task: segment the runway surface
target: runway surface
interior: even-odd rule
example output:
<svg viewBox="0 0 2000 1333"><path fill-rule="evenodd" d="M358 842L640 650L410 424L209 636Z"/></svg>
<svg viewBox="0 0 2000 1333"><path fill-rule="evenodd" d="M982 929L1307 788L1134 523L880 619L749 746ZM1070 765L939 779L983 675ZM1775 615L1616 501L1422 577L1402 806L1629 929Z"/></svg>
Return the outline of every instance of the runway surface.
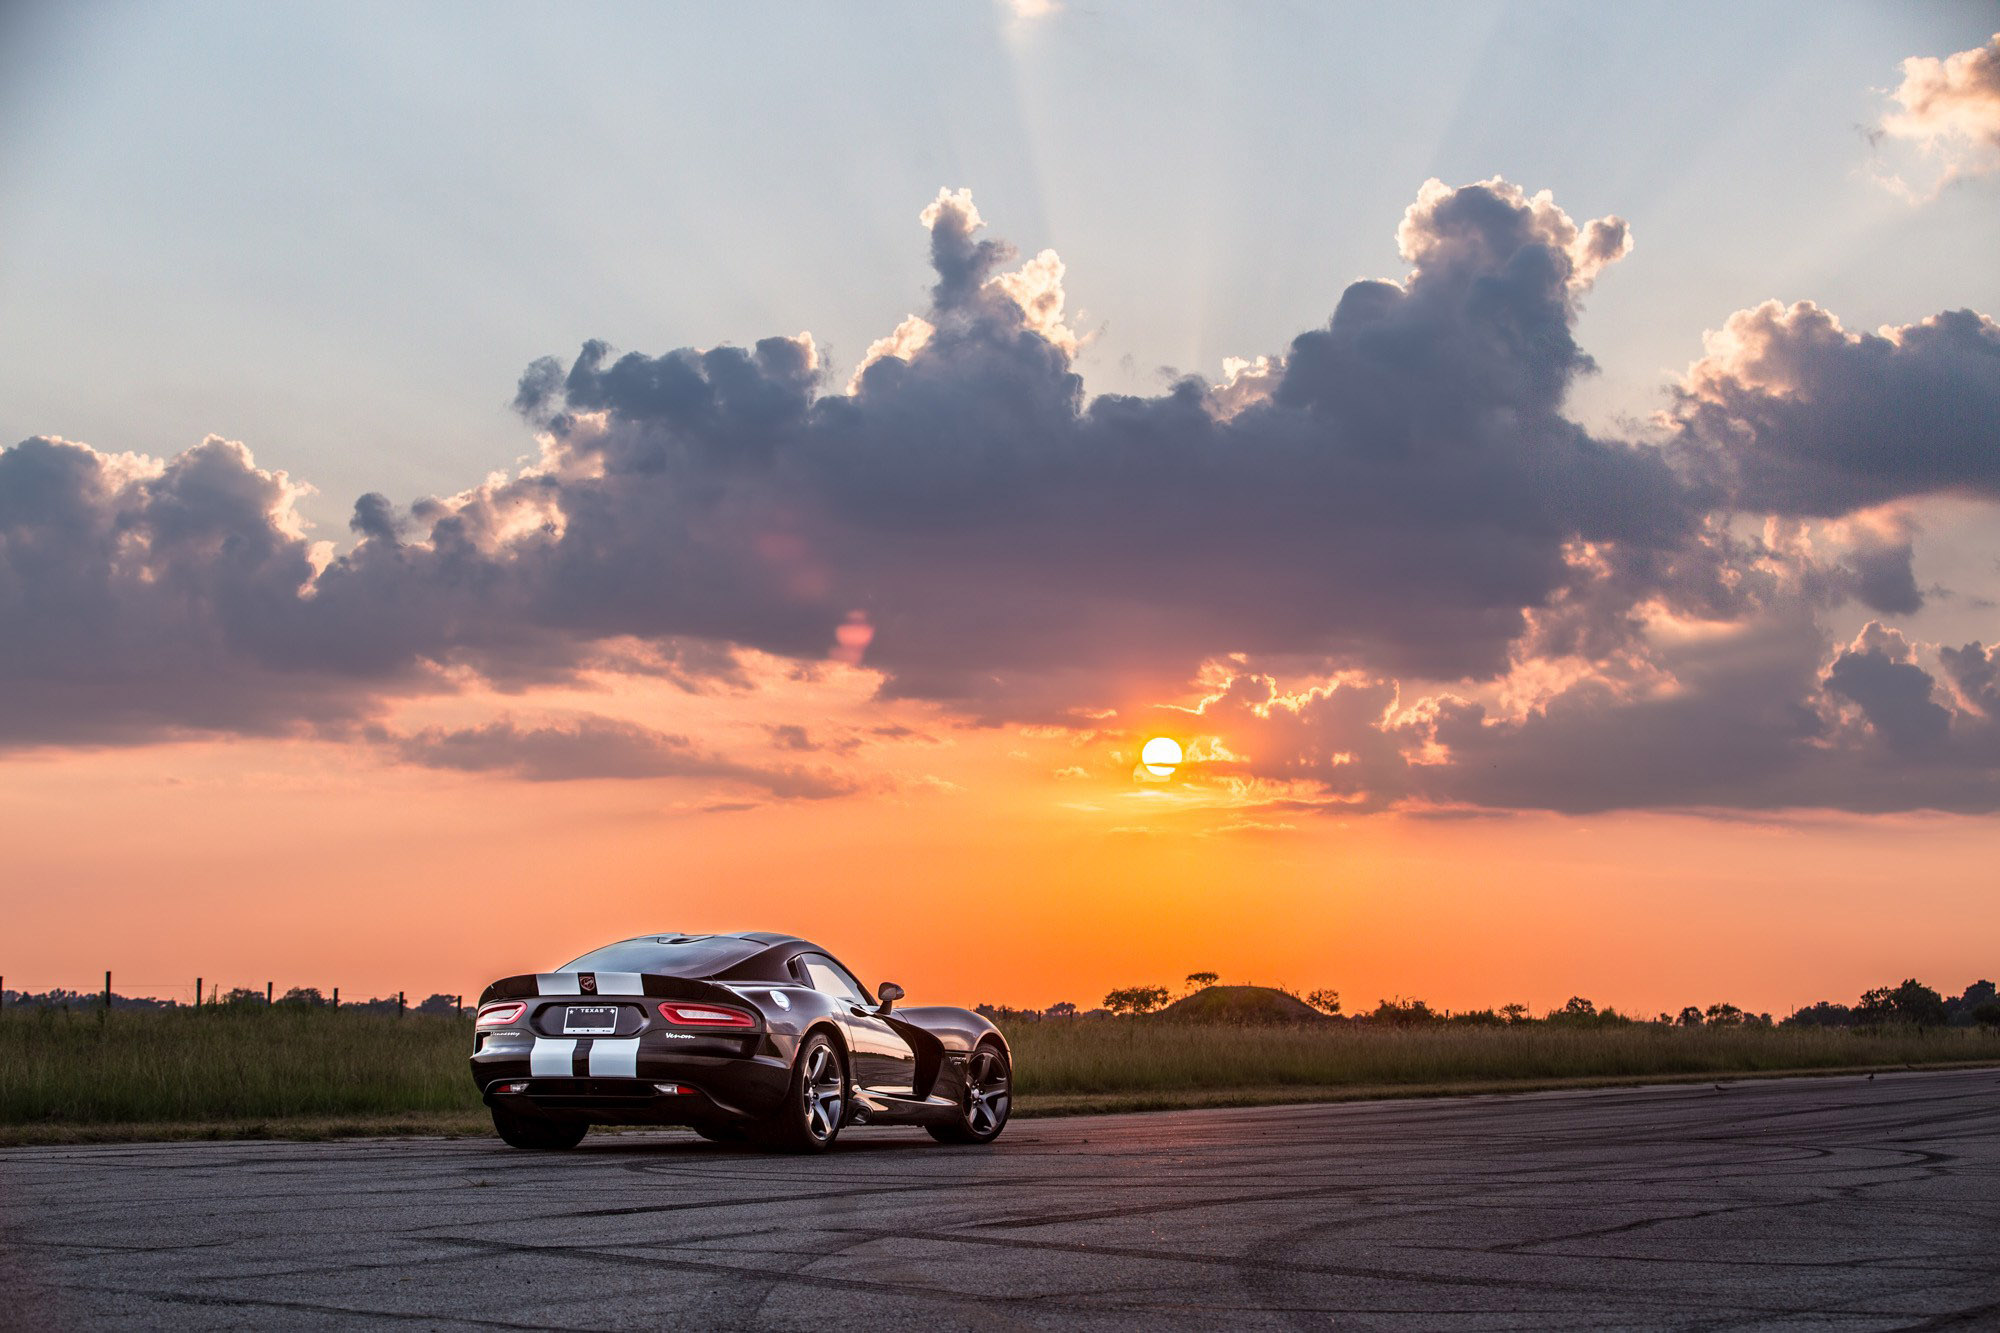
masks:
<svg viewBox="0 0 2000 1333"><path fill-rule="evenodd" d="M21 1149L0 1152L0 1321L16 1327L314 1328L318 1327L1063 1329L1156 1328L1495 1329L2000 1329L2000 1069L1606 1091L1017 1121L993 1148L945 1148L909 1131L850 1130L833 1155L809 1160L726 1150L680 1133L593 1137L572 1154L521 1154L492 1141L400 1140Z"/></svg>

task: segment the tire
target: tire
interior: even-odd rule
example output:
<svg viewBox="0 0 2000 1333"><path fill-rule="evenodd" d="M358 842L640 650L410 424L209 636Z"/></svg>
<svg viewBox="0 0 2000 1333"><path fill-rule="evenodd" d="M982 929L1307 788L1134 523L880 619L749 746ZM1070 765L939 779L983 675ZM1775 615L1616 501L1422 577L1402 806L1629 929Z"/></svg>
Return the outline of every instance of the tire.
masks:
<svg viewBox="0 0 2000 1333"><path fill-rule="evenodd" d="M838 1137L848 1104L846 1069L841 1050L825 1032L813 1032L802 1043L795 1058L787 1093L778 1110L759 1126L757 1137L763 1145L782 1151L816 1154L828 1150Z"/></svg>
<svg viewBox="0 0 2000 1333"><path fill-rule="evenodd" d="M498 1136L511 1147L527 1150L564 1150L576 1147L588 1133L588 1123L520 1115L496 1106L491 1111Z"/></svg>
<svg viewBox="0 0 2000 1333"><path fill-rule="evenodd" d="M975 1049L966 1066L966 1092L961 1108L961 1118L953 1123L926 1125L927 1132L941 1144L987 1144L996 1139L1006 1126L1011 1112L1011 1064L1007 1051L996 1045L986 1042Z"/></svg>

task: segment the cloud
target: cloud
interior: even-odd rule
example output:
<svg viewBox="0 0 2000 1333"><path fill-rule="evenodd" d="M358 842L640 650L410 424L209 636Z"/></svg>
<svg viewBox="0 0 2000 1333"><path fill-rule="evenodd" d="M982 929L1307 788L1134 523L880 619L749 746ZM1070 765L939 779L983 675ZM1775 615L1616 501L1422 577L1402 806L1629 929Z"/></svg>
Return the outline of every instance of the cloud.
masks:
<svg viewBox="0 0 2000 1333"><path fill-rule="evenodd" d="M106 453L54 437L35 437L0 452L0 744L107 743L211 730L272 734L361 716L376 689L415 685L419 669L409 661L365 660L313 634L311 593L323 554L306 541L294 504L303 490L282 472L261 471L244 445L211 437L168 462Z"/></svg>
<svg viewBox="0 0 2000 1333"><path fill-rule="evenodd" d="M2000 498L2000 326L1980 313L1962 309L1869 334L1846 330L1835 316L1808 301L1786 306L1774 301L1731 315L1722 328L1705 336L1705 355L1689 367L1668 418L1744 509L1788 514L1835 515L1908 497L1948 492Z"/></svg>
<svg viewBox="0 0 2000 1333"><path fill-rule="evenodd" d="M1855 540L1847 558L1847 569L1853 576L1853 595L1866 607L1886 614L1913 614L1923 607L1924 597L1915 580L1913 527L1906 519L1892 524L1888 532L1866 531Z"/></svg>
<svg viewBox="0 0 2000 1333"><path fill-rule="evenodd" d="M1912 144L1937 165L1939 174L1931 193L1962 177L2000 169L2000 33L1986 44L1944 57L1910 57L1901 62L1902 81L1889 95L1899 109L1884 116L1876 134ZM1889 181L1908 192L1898 176Z"/></svg>
<svg viewBox="0 0 2000 1333"><path fill-rule="evenodd" d="M770 768L742 764L696 746L687 738L612 719L587 716L528 727L503 718L480 726L457 729L433 727L402 736L376 733L404 763L474 773L494 773L531 781L696 779L759 789L781 798L818 799L851 794L858 784L832 774L790 767Z"/></svg>
<svg viewBox="0 0 2000 1333"><path fill-rule="evenodd" d="M2000 646L1990 649L1975 641L1959 648L1944 647L1940 649L1940 661L1968 709L1996 722L2000 722Z"/></svg>
<svg viewBox="0 0 2000 1333"><path fill-rule="evenodd" d="M1047 253L1016 270L966 190L943 190L923 212L936 276L930 309L869 357L846 395L815 394L817 358L807 337L650 357L587 344L569 368L539 362L523 379L518 403L548 434L539 470L411 513L440 534L396 545L374 536L319 579L326 604L447 595L479 602L478 619L525 619L540 633L707 636L793 656L839 655L886 673L888 694L939 699L987 718L1078 716L1147 683L1176 684L1217 651L1314 654L1453 676L1501 671L1525 614L1573 580L1564 547L1575 538L1670 549L1696 527L1700 512L1657 450L1592 437L1558 412L1564 388L1591 365L1569 335L1582 292L1630 243L1616 218L1577 225L1549 200L1495 180L1453 190L1429 184L1397 234L1417 270L1403 283L1356 283L1325 327L1295 339L1266 399L1221 418L1206 388L1187 380L1161 396L1084 398L1062 322L1061 263ZM432 551L448 546L463 559L448 571Z"/></svg>
<svg viewBox="0 0 2000 1333"><path fill-rule="evenodd" d="M1657 675L1645 682L1587 673L1519 711L1449 693L1404 700L1390 681L1346 681L1280 694L1267 679L1237 679L1191 725L1220 733L1229 749L1249 756L1223 784L1281 783L1286 809L1305 804L1342 812L1394 807L1417 813L1518 809L1583 814L1632 809L1723 810L1838 809L1866 813L1919 808L1985 814L2000 808L2000 733L1991 716L1950 704L1908 640L1874 622L1828 661L1824 634L1802 607L1679 641L1656 655ZM1977 644L1944 657L1982 689L1992 661ZM1251 807L1274 804L1249 788Z"/></svg>
<svg viewBox="0 0 2000 1333"><path fill-rule="evenodd" d="M1871 621L1848 649L1835 659L1825 681L1830 692L1858 704L1870 727L1891 749L1901 753L1922 753L1938 749L1946 742L1952 714L1933 699L1933 678L1914 662L1914 653L1901 634Z"/></svg>
<svg viewBox="0 0 2000 1333"><path fill-rule="evenodd" d="M1919 609L1912 496L2000 494L2000 329L1970 310L1859 335L1810 302L1737 312L1672 393L1665 444L1605 437L1566 416L1567 394L1595 365L1574 337L1582 303L1634 245L1621 218L1573 219L1549 196L1499 180L1423 186L1395 232L1406 274L1351 283L1324 324L1228 370L1221 386L1184 377L1154 396L1085 394L1060 258L993 239L969 189L943 189L922 211L934 276L927 304L874 344L841 392L806 332L734 346L619 353L599 340L527 367L514 399L540 450L531 465L440 497L357 499L345 551L311 540L295 510L300 485L217 438L164 463L42 437L0 452L0 745L140 742L198 731L366 736L401 761L540 780L682 777L792 797L839 794L851 781L735 760L683 737L598 718L389 732L393 701L480 684L510 691L609 670L668 677L687 689L750 688L738 658L761 651L814 671L870 673L884 699L929 699L960 720L1104 728L1209 682L1199 716L1240 758L1203 760L1202 781L1292 784L1345 808L1937 803L1936 775L1955 765L1967 801L1986 791L1984 651L1839 643L1829 621L1854 600L1885 617ZM847 749L781 725L768 738L780 750Z"/></svg>

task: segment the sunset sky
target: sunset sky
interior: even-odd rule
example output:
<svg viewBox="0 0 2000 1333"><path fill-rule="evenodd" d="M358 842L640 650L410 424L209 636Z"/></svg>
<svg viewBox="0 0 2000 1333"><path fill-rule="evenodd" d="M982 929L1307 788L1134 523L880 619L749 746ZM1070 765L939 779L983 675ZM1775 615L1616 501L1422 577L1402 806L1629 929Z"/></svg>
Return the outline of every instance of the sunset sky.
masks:
<svg viewBox="0 0 2000 1333"><path fill-rule="evenodd" d="M1992 5L1289 6L925 3L856 6L42 6L0 14L0 585L0 972L7 986L187 995L193 983L459 993L645 930L777 929L808 936L920 1002L1046 1004L1189 974L1461 1008L1586 996L1639 1014L1724 1001L1774 1013L1913 975L1954 994L2000 961L2000 37ZM1137 764L1156 735L1187 751L1170 777Z"/></svg>

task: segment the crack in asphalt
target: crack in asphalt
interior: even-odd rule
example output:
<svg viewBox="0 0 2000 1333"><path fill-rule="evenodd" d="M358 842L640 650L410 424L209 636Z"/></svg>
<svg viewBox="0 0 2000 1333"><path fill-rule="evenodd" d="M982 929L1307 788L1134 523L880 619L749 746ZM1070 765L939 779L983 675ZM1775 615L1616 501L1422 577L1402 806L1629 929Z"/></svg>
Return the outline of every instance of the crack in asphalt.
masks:
<svg viewBox="0 0 2000 1333"><path fill-rule="evenodd" d="M513 1329L543 1329L545 1324L510 1322L491 1319L406 1312L375 1308L262 1298L234 1297L211 1294L124 1288L104 1285L92 1285L78 1289L98 1294L133 1296L178 1305L205 1307L252 1308L381 1320L421 1322L434 1327L440 1324Z"/></svg>

